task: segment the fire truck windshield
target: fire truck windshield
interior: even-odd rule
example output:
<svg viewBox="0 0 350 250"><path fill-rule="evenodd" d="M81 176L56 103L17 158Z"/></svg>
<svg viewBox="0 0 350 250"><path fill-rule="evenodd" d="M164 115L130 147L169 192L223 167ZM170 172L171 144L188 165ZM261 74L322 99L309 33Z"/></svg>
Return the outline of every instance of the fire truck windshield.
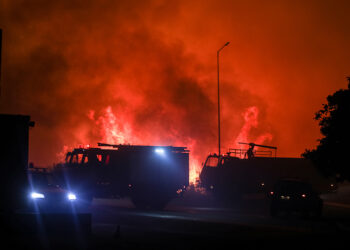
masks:
<svg viewBox="0 0 350 250"><path fill-rule="evenodd" d="M204 164L208 167L217 167L218 165L218 157L216 156L209 156L207 159L206 164Z"/></svg>

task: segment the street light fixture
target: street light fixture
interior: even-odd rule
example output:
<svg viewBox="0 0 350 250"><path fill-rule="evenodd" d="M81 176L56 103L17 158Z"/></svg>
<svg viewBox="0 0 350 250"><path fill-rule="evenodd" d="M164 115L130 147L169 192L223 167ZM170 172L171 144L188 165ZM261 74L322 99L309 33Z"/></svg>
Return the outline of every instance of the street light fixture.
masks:
<svg viewBox="0 0 350 250"><path fill-rule="evenodd" d="M221 153L221 146L220 129L220 95L219 78L219 54L221 50L225 47L229 45L229 42L226 42L217 52L217 72L218 94L218 150L219 156Z"/></svg>

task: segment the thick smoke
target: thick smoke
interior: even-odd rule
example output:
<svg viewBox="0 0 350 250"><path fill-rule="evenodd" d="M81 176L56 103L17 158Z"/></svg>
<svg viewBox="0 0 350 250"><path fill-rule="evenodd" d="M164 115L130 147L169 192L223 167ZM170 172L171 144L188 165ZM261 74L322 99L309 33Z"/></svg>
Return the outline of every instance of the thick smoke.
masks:
<svg viewBox="0 0 350 250"><path fill-rule="evenodd" d="M58 156L65 149L82 144L95 145L99 141L111 138L114 134L106 134L106 126L111 126L106 117L114 118L113 126L127 143L185 146L192 148L191 156L199 165L208 153L217 151L216 51L228 40L232 43L221 52L221 57L222 151L234 146L236 138L242 135L242 129L249 127L248 140L261 140L280 147L279 152L285 155L297 156L317 138L317 127L312 121L313 114L333 87L333 81L341 85L347 63L338 69L328 70L328 60L339 66L345 57L319 53L322 48L331 48L348 44L349 36L336 34L339 22L335 20L325 25L322 18L327 6L314 3L292 5L288 3L270 2L262 5L258 2L202 1L19 1L0 0L0 26L3 30L3 71L1 105L1 112L29 114L36 123L30 138L30 160L39 165L48 165L58 161ZM247 125L244 115L252 106L258 110L257 125ZM333 31L334 39L326 44L321 26L329 31ZM335 17L340 6L334 6L329 15ZM309 34L313 29L315 37ZM316 94L315 85L319 90Z"/></svg>

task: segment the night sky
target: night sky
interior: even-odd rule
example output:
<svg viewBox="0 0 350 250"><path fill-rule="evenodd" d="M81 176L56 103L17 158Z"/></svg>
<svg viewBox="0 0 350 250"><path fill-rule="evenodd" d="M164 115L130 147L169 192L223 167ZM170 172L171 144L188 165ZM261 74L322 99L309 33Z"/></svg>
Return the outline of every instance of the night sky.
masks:
<svg viewBox="0 0 350 250"><path fill-rule="evenodd" d="M220 75L222 128L222 151L238 146L237 141L254 142L277 146L279 156L299 157L306 148L314 148L320 135L317 122L313 120L314 114L326 101L326 96L347 85L346 76L350 76L350 1L232 1L160 1L88 1L35 1L0 0L0 27L3 31L2 70L0 113L29 114L36 125L30 132L30 161L37 165L51 165L61 159L65 150L81 145L89 144L93 147L98 142L161 145L188 146L191 150L191 166L198 171L207 154L217 150L217 50L229 41L229 45L220 52Z"/></svg>

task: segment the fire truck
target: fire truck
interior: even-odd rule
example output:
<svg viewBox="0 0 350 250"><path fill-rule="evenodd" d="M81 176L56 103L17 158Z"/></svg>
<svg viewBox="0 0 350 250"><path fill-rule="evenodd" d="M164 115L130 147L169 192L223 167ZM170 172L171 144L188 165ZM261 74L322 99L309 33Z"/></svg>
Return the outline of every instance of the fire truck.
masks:
<svg viewBox="0 0 350 250"><path fill-rule="evenodd" d="M55 166L53 171L61 186L80 194L88 203L94 198L117 198L130 197L134 204L138 208L145 208L162 209L172 199L185 190L189 183L189 151L184 147L162 146L118 145L99 143L97 148L77 148L66 154L65 162Z"/></svg>
<svg viewBox="0 0 350 250"><path fill-rule="evenodd" d="M332 192L336 187L335 182L326 179L321 176L313 165L311 161L301 158L289 158L277 157L277 147L271 146L261 145L253 143L239 143L249 145L249 149L229 149L229 152L223 155L211 154L207 157L200 174L200 182L203 187L219 199L227 201L233 201L240 200L245 194L262 193L268 193L277 181L284 178L291 178L298 179L309 182L319 193ZM255 147L266 148L269 150L255 150Z"/></svg>

